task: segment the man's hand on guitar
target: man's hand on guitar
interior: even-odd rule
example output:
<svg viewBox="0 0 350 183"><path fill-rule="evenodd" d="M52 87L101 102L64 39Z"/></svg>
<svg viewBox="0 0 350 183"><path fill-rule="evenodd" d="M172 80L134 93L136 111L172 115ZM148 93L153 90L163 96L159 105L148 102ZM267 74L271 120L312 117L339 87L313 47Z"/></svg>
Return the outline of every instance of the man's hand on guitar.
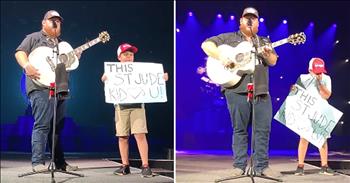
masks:
<svg viewBox="0 0 350 183"><path fill-rule="evenodd" d="M82 52L78 51L75 52L75 53L78 59L82 58L81 57Z"/></svg>
<svg viewBox="0 0 350 183"><path fill-rule="evenodd" d="M262 56L265 58L269 58L272 53L273 53L272 50L271 46L269 45L267 45L263 47Z"/></svg>
<svg viewBox="0 0 350 183"><path fill-rule="evenodd" d="M32 79L40 79L40 73L37 71L39 70L34 67L28 62L25 66L24 68L25 72L26 75Z"/></svg>

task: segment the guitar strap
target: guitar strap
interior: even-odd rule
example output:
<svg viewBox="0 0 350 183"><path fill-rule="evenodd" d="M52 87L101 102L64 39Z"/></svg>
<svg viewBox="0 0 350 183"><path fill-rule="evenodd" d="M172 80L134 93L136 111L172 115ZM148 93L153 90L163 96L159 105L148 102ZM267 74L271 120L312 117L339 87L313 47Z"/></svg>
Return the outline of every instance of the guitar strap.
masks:
<svg viewBox="0 0 350 183"><path fill-rule="evenodd" d="M257 48L260 48L260 39L258 35L256 34L254 39L256 39ZM263 63L260 57L257 55L256 60L257 58L257 62L256 65L258 65Z"/></svg>

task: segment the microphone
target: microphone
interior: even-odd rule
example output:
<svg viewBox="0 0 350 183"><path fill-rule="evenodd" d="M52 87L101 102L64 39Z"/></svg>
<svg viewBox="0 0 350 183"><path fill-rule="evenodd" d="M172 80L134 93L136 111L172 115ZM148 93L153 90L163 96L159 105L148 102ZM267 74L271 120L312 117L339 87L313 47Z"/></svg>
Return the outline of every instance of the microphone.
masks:
<svg viewBox="0 0 350 183"><path fill-rule="evenodd" d="M252 19L250 18L248 18L247 26L251 27L252 25Z"/></svg>
<svg viewBox="0 0 350 183"><path fill-rule="evenodd" d="M53 28L57 28L57 25L55 20L52 20L53 27L52 25Z"/></svg>

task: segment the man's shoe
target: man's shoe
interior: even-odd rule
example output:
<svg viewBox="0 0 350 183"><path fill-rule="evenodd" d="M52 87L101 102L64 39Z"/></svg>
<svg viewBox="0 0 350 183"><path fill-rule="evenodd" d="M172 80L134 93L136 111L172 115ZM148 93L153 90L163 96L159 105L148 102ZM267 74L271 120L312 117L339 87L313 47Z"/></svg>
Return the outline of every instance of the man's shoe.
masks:
<svg viewBox="0 0 350 183"><path fill-rule="evenodd" d="M336 172L327 166L322 166L320 171L319 174L328 175L332 176L337 174L336 173Z"/></svg>
<svg viewBox="0 0 350 183"><path fill-rule="evenodd" d="M294 174L295 175L301 176L304 175L304 168L300 166L298 166Z"/></svg>
<svg viewBox="0 0 350 183"><path fill-rule="evenodd" d="M130 169L129 165L122 165L122 166L118 168L118 169L113 172L113 174L118 175L125 175L130 174Z"/></svg>
<svg viewBox="0 0 350 183"><path fill-rule="evenodd" d="M142 177L147 177L145 178L153 177L153 174L150 167L148 166L144 167L143 165L141 168L141 173Z"/></svg>
<svg viewBox="0 0 350 183"><path fill-rule="evenodd" d="M73 166L68 164L65 166L65 170L68 171L77 171L78 170L78 166Z"/></svg>
<svg viewBox="0 0 350 183"><path fill-rule="evenodd" d="M43 164L36 164L38 165L34 165L32 168L33 172L41 172L49 170L48 169L48 167Z"/></svg>
<svg viewBox="0 0 350 183"><path fill-rule="evenodd" d="M66 163L62 166L56 166L57 171L58 170L67 171L77 171L78 170L78 166L73 166Z"/></svg>
<svg viewBox="0 0 350 183"><path fill-rule="evenodd" d="M282 174L280 172L272 170L270 167L268 167L264 169L263 168L262 172L256 172L256 175L260 176L262 176L260 175L269 177L273 178L277 178L282 177Z"/></svg>
<svg viewBox="0 0 350 183"><path fill-rule="evenodd" d="M244 170L240 169L241 168L234 167L230 172L230 176L239 176L244 174L245 173Z"/></svg>

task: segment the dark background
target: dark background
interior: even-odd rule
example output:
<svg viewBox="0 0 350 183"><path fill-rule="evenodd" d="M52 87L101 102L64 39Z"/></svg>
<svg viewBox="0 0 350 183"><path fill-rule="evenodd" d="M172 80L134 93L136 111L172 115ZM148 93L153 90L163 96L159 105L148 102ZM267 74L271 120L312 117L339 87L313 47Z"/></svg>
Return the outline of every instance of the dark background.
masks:
<svg viewBox="0 0 350 183"><path fill-rule="evenodd" d="M350 18L349 14L350 3L343 1L322 1L316 2L278 1L274 2L268 1L178 1L176 12L176 28L180 31L176 33L176 142L178 150L197 150L201 149L220 150L231 150L232 132L231 123L225 100L221 94L219 88L201 81L196 71L198 66L205 66L206 56L201 48L201 44L206 38L226 32L238 31L239 22L243 9L249 6L253 6L259 11L259 15L265 19L264 23L260 23L259 35L265 36L269 35L273 42L292 34L304 31L307 35L306 44L295 46L288 44L276 48L279 58L277 65L270 68L270 90L273 106L273 116L277 112L288 94L290 86L296 81L299 75L308 73L308 62L313 57L320 57L325 60L328 73L332 79L332 95L329 100L330 104L344 113L342 117L332 133L332 137L329 141L329 151L350 151L350 104L350 87L349 78L350 64L344 61L349 58L350 42ZM297 151L299 136L275 120L273 120L270 142L270 150L278 150ZM311 144L309 150L318 151ZM222 14L222 20L217 18L218 13ZM284 19L288 21L287 25L281 24ZM232 15L236 18L232 21L228 18ZM188 16L189 11L193 13L192 17ZM341 41L337 44L333 44L337 40ZM314 26L309 26L312 21ZM336 23L336 29L332 25Z"/></svg>
<svg viewBox="0 0 350 183"><path fill-rule="evenodd" d="M110 152L118 154L117 141L115 134L114 109L113 105L104 102L104 86L100 79L103 73L105 61L116 61L117 48L121 43L128 42L138 47L139 51L135 56L135 61L142 61L162 63L165 71L169 73L169 80L167 84L167 94L168 102L164 103L146 104L149 134L150 158L163 157L167 156L168 149L173 149L173 121L174 117L173 110L173 83L174 79L173 68L174 37L173 28L173 2L151 2L137 1L125 2L79 1L74 2L64 1L28 1L24 2L1 2L1 151L31 152L30 141L33 120L30 114L30 108L23 89L23 77L21 68L17 63L14 56L16 49L26 35L41 29L41 22L46 11L53 9L58 11L64 19L61 38L71 44L75 48L97 37L100 32L107 31L111 37L110 41L104 44L100 43L83 52L78 69L71 72L70 77L70 98L67 103L66 127L63 131L63 140L65 152L85 152L97 153ZM131 157L135 151L138 157L136 144L132 137L131 144Z"/></svg>

